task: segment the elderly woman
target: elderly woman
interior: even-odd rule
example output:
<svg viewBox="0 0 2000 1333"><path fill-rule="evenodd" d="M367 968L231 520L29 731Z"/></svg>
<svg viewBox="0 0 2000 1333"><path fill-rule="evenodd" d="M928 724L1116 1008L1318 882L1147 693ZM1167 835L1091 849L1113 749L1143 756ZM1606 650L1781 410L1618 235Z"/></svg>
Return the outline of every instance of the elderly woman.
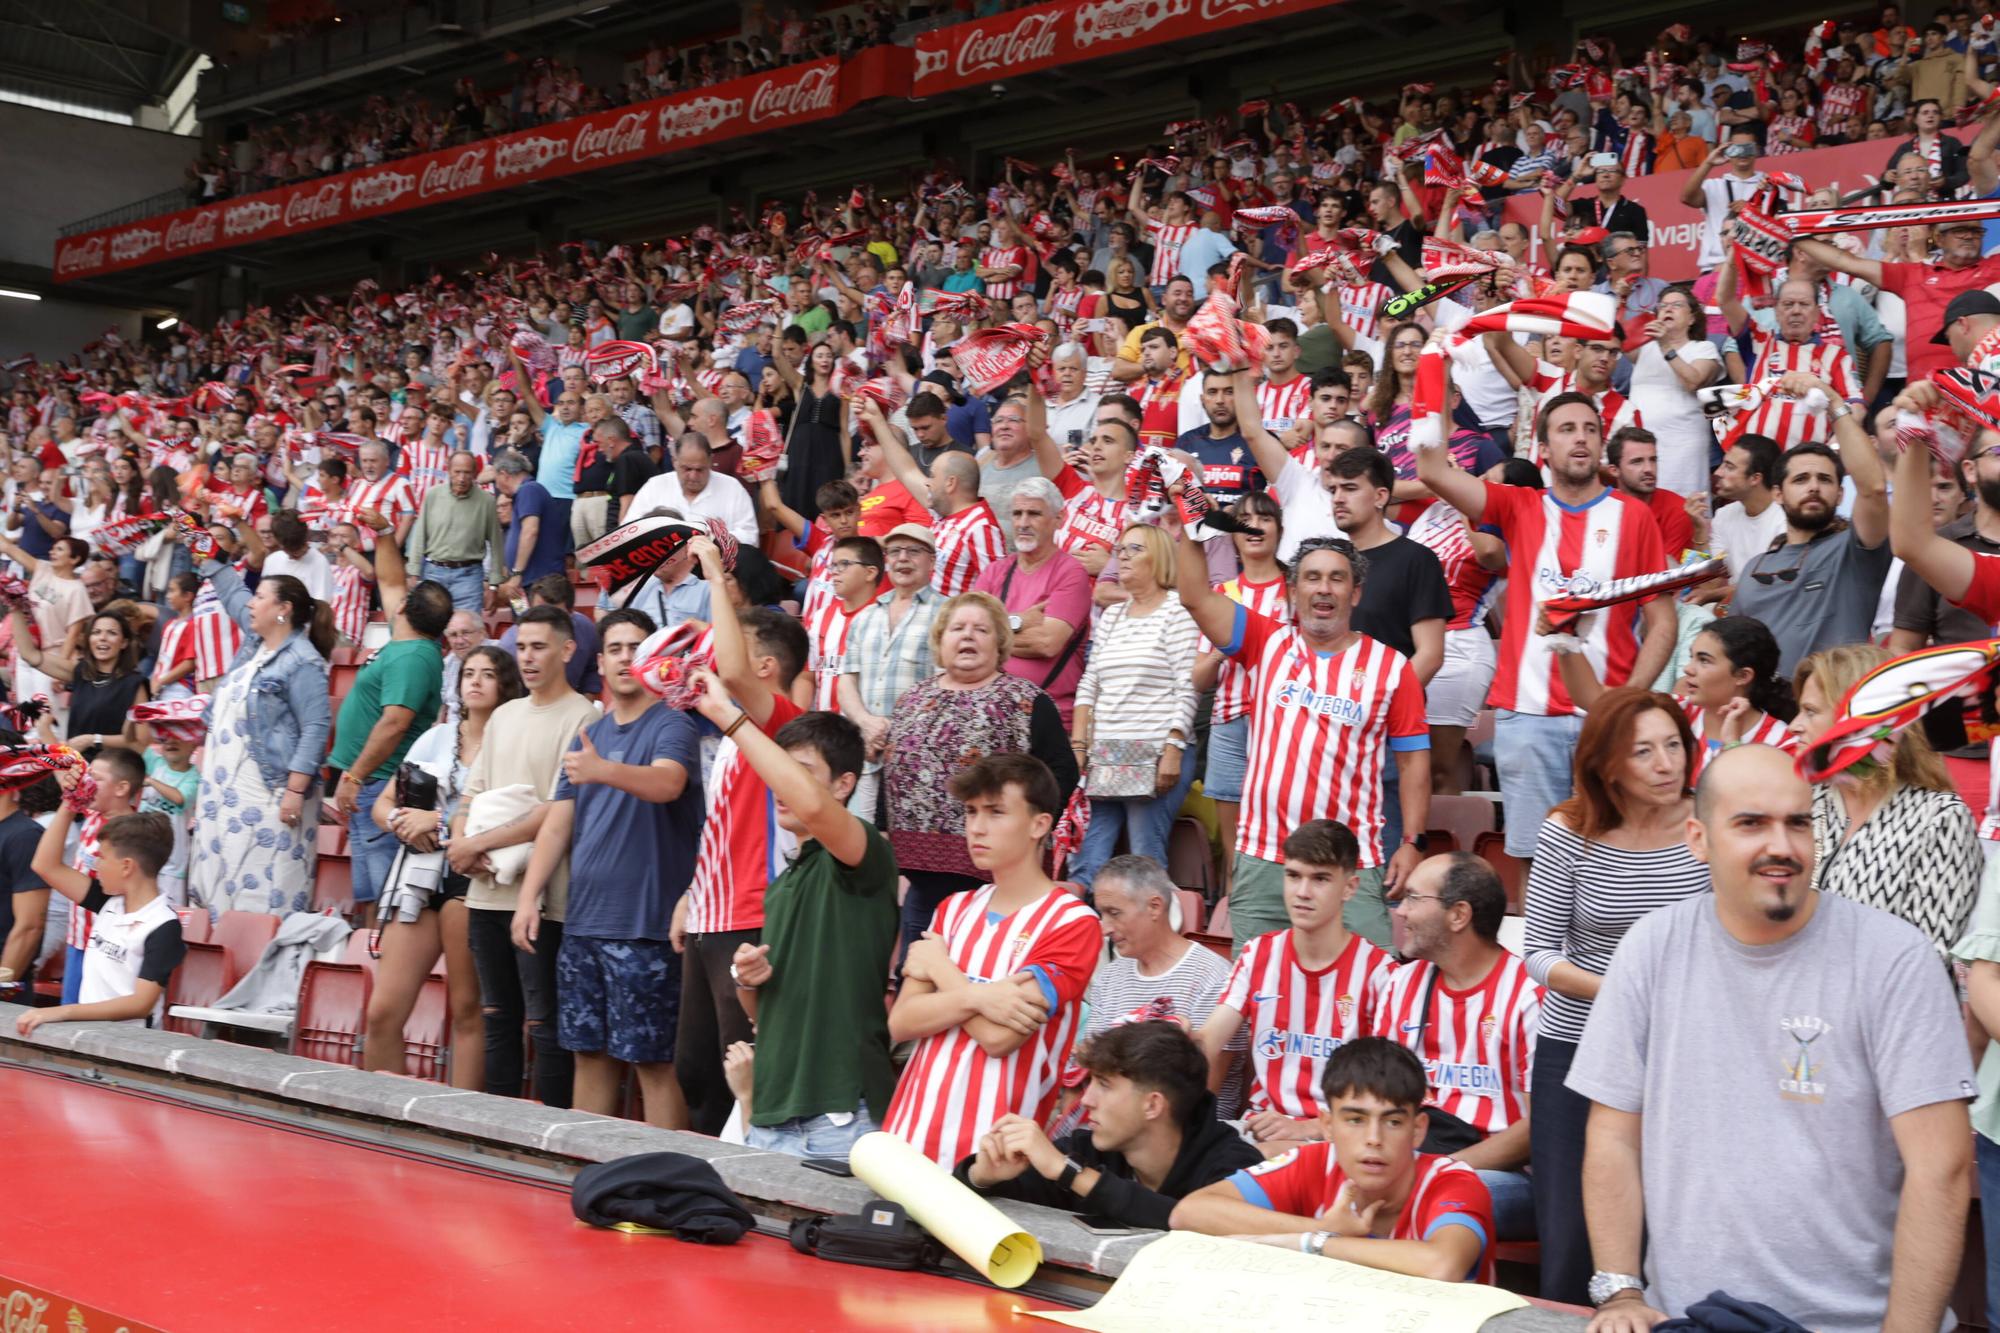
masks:
<svg viewBox="0 0 2000 1333"><path fill-rule="evenodd" d="M988 594L970 592L953 597L941 608L931 631L932 654L942 673L909 689L899 698L883 753L883 778L890 843L910 886L902 908L905 939L913 942L929 925L935 909L951 893L979 886L986 879L973 864L967 848L963 808L948 794L949 779L968 761L993 753L1028 753L1050 766L1067 799L1077 782L1078 769L1056 705L1034 684L1004 671L1012 638L1004 605Z"/></svg>
<svg viewBox="0 0 2000 1333"><path fill-rule="evenodd" d="M287 575L260 579L253 594L233 567L210 560L201 568L229 615L245 630L243 645L217 685L206 715L207 735L190 867L189 898L215 915L231 910L281 913L309 909L314 879L319 806L318 777L325 758L331 719L327 658L336 641L329 607L314 600L299 580Z"/></svg>
<svg viewBox="0 0 2000 1333"><path fill-rule="evenodd" d="M1897 915L1923 931L1945 957L1966 931L1984 864L1974 819L1920 726L1902 728L1886 761L1866 761L1816 786L1814 794L1815 887ZM1888 651L1869 644L1856 644L1821 650L1799 664L1794 678L1799 710L1789 726L1804 748L1814 745L1838 717L1837 704L1860 677L1889 659Z"/></svg>
<svg viewBox="0 0 2000 1333"><path fill-rule="evenodd" d="M1083 842L1070 868L1070 878L1086 886L1115 851L1121 829L1127 832L1131 852L1165 864L1168 834L1194 773L1187 752L1196 702L1193 674L1200 632L1174 591L1175 553L1166 533L1156 525L1129 525L1116 541L1117 580L1128 599L1105 610L1095 630L1089 663L1077 688L1071 743L1083 769L1091 816Z"/></svg>

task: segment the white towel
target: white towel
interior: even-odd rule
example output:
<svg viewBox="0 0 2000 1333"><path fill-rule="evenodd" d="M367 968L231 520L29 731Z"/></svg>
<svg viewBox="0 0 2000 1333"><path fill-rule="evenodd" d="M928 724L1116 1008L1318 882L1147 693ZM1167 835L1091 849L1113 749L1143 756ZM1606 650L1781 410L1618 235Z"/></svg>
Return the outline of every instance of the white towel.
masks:
<svg viewBox="0 0 2000 1333"><path fill-rule="evenodd" d="M510 823L533 811L543 800L532 785L522 783L489 790L473 798L467 809L465 830L468 835L483 833ZM532 840L487 853L496 884L508 885L518 882L524 873L532 851Z"/></svg>

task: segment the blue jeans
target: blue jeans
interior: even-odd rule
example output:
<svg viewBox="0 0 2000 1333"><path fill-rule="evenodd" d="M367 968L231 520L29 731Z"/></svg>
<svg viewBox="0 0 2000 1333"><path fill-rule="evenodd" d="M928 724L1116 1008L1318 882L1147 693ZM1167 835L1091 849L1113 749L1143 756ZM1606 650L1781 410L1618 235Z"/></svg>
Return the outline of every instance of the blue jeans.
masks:
<svg viewBox="0 0 2000 1333"><path fill-rule="evenodd" d="M67 945L63 979L61 1003L65 1005L76 1005L79 1001L86 953L85 949Z"/></svg>
<svg viewBox="0 0 2000 1333"><path fill-rule="evenodd" d="M1203 788L1211 800L1240 803L1247 768L1248 714L1227 722L1210 726Z"/></svg>
<svg viewBox="0 0 2000 1333"><path fill-rule="evenodd" d="M469 611L476 615L482 613L485 593L484 563L470 565L459 568L448 568L426 558L421 564L421 578L439 583L450 594L454 611Z"/></svg>
<svg viewBox="0 0 2000 1333"><path fill-rule="evenodd" d="M1986 1306L1989 1324L2000 1309L2000 1145L1982 1134L1975 1133L1976 1160L1981 1199L1982 1226L1985 1240Z"/></svg>
<svg viewBox="0 0 2000 1333"><path fill-rule="evenodd" d="M1164 868L1167 858L1167 844L1172 825L1194 777L1193 764L1184 760L1177 782L1166 794L1151 798L1119 799L1093 799L1090 803L1091 816L1082 843L1066 872L1068 878L1088 888L1099 868L1113 857L1121 829L1127 831L1130 852L1150 857Z"/></svg>
<svg viewBox="0 0 2000 1333"><path fill-rule="evenodd" d="M391 779L363 783L349 822L349 836L354 900L357 904L375 902L394 860L399 845L391 832L376 825L372 816L373 804Z"/></svg>
<svg viewBox="0 0 2000 1333"><path fill-rule="evenodd" d="M1502 1241L1533 1240L1536 1234L1533 1187L1529 1177L1524 1172L1480 1169L1477 1173L1487 1188L1491 1200L1495 1235L1489 1239L1495 1242Z"/></svg>
<svg viewBox="0 0 2000 1333"><path fill-rule="evenodd" d="M1507 793L1505 848L1510 855L1530 859L1535 853L1539 830L1549 811L1573 794L1573 754L1583 726L1582 715L1552 716L1525 714L1503 709L1496 712L1494 742L1495 764L1502 789Z"/></svg>
<svg viewBox="0 0 2000 1333"><path fill-rule="evenodd" d="M746 1142L749 1147L800 1157L830 1157L845 1161L858 1138L879 1128L872 1119L864 1101L859 1103L850 1122L837 1126L829 1115L795 1118L774 1126L746 1126Z"/></svg>

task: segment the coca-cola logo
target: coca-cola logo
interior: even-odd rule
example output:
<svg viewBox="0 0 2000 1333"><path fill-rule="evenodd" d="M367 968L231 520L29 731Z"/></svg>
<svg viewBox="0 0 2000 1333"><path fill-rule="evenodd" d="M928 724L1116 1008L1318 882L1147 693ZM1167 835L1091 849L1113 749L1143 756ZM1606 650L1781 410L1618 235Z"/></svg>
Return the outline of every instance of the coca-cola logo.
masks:
<svg viewBox="0 0 2000 1333"><path fill-rule="evenodd" d="M1284 0L1202 0L1200 14L1202 21L1209 22L1272 7Z"/></svg>
<svg viewBox="0 0 2000 1333"><path fill-rule="evenodd" d="M412 174L389 170L361 176L350 184L348 201L351 209L358 211L385 207L416 188L417 178Z"/></svg>
<svg viewBox="0 0 2000 1333"><path fill-rule="evenodd" d="M726 99L704 96L689 101L660 107L656 124L656 139L661 145L677 139L704 137L723 125L742 116L744 102L740 99Z"/></svg>
<svg viewBox="0 0 2000 1333"><path fill-rule="evenodd" d="M609 125L599 126L586 123L576 133L570 155L574 162L594 161L621 157L642 152L647 148L646 117L643 112L628 112Z"/></svg>
<svg viewBox="0 0 2000 1333"><path fill-rule="evenodd" d="M203 209L189 216L172 219L167 226L164 245L167 252L175 252L207 246L215 243L220 215L220 209Z"/></svg>
<svg viewBox="0 0 2000 1333"><path fill-rule="evenodd" d="M283 220L287 228L309 225L337 218L342 209L343 189L337 180L331 181L312 191L301 191L292 195L284 205Z"/></svg>
<svg viewBox="0 0 2000 1333"><path fill-rule="evenodd" d="M920 84L943 69L949 64L949 51L921 48L915 50L915 69L913 83Z"/></svg>
<svg viewBox="0 0 2000 1333"><path fill-rule="evenodd" d="M279 220L283 213L277 204L266 200L252 199L225 208L222 223L222 231L225 238L234 238L257 233Z"/></svg>
<svg viewBox="0 0 2000 1333"><path fill-rule="evenodd" d="M114 262L123 262L141 258L161 246L163 239L162 233L151 228L138 227L114 233L110 241L110 259Z"/></svg>
<svg viewBox="0 0 2000 1333"><path fill-rule="evenodd" d="M63 247L58 257L54 272L59 277L82 271L96 270L105 263L106 242L102 236L95 236L86 240Z"/></svg>
<svg viewBox="0 0 2000 1333"><path fill-rule="evenodd" d="M535 173L569 152L569 145L566 141L531 135L513 142L500 144L495 148L493 169L496 180Z"/></svg>
<svg viewBox="0 0 2000 1333"><path fill-rule="evenodd" d="M1045 61L1053 56L1059 36L1059 13L1028 15L1006 32L990 33L975 25L960 44L953 64L955 73L962 76L989 70L1002 70ZM924 71L920 69L917 78L922 79Z"/></svg>
<svg viewBox="0 0 2000 1333"><path fill-rule="evenodd" d="M1102 3L1084 4L1075 12L1074 45L1080 49L1104 42L1126 40L1150 30L1171 19L1191 13L1191 0L1106 0ZM1214 4L1218 0L1204 0Z"/></svg>
<svg viewBox="0 0 2000 1333"><path fill-rule="evenodd" d="M423 167L418 186L418 195L421 200L478 188L484 182L486 153L486 147L470 148L451 161L431 161Z"/></svg>
<svg viewBox="0 0 2000 1333"><path fill-rule="evenodd" d="M830 65L810 69L790 84L780 85L774 80L768 80L758 86L751 97L748 119L752 125L780 118L792 118L833 109L838 66Z"/></svg>

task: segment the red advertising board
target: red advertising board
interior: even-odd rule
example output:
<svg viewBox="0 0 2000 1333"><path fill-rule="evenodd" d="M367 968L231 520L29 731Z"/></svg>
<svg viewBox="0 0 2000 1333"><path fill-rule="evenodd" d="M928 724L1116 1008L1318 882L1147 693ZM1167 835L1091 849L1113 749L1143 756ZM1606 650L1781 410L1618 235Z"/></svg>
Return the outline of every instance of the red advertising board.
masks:
<svg viewBox="0 0 2000 1333"><path fill-rule="evenodd" d="M1049 3L987 19L945 27L919 35L915 42L915 66L910 96L924 97L1050 67L1204 35L1222 29L1325 7L1340 0L1055 0Z"/></svg>
<svg viewBox="0 0 2000 1333"><path fill-rule="evenodd" d="M58 242L53 276L66 281L259 241L633 161L753 133L796 126L831 117L855 102L901 89L862 87L844 76L840 62L830 58L667 97L303 183L65 238Z"/></svg>
<svg viewBox="0 0 2000 1333"><path fill-rule="evenodd" d="M1697 261L1703 217L1700 211L1680 203L1681 193L1694 170L1677 171L1627 180L1624 194L1646 209L1649 226L1649 275L1669 281L1690 280L1698 276ZM1830 187L1845 194L1877 183L1900 141L1887 139L1762 158L1758 163L1759 169L1789 172L1800 177L1812 191ZM1543 196L1537 192L1509 197L1505 203L1505 219L1524 223L1533 231L1539 224ZM1953 131L1969 141L1972 130Z"/></svg>

